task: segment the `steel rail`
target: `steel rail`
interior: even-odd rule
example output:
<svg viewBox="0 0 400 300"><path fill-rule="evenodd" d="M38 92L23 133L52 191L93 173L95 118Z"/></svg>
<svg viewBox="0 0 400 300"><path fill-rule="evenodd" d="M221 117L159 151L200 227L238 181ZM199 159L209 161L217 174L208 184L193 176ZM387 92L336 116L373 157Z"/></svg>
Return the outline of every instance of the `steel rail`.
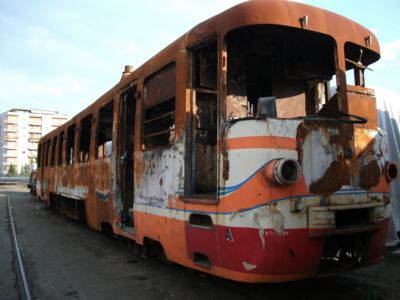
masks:
<svg viewBox="0 0 400 300"><path fill-rule="evenodd" d="M11 208L9 194L7 189L5 188L7 194L8 206L10 222L12 230L13 238L18 261L19 267L24 288L25 295L27 300L31 300L31 298L27 280L25 274L22 260L21 255L19 250L19 246L15 230L15 228L13 220Z"/></svg>

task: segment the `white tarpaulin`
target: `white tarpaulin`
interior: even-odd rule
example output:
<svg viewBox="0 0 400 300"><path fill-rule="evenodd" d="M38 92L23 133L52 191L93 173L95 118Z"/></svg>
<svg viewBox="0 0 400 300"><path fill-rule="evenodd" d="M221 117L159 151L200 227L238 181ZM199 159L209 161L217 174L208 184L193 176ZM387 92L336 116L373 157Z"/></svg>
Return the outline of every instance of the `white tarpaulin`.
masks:
<svg viewBox="0 0 400 300"><path fill-rule="evenodd" d="M400 96L394 92L389 91L379 88L373 88L375 91L377 103L378 115L378 120L379 126L387 131L388 139L388 161L394 162L400 167ZM396 181L391 183L391 194L393 198L391 220L388 234L386 242L386 246L396 246L400 241L396 233L400 231L400 187L399 178Z"/></svg>
<svg viewBox="0 0 400 300"><path fill-rule="evenodd" d="M378 114L378 123L379 127L387 131L388 141L388 155L387 160L396 163L399 168L400 166L400 96L394 92L388 91L380 88L370 87L375 90ZM397 181L391 183L391 194L393 198L391 220L388 234L386 242L386 246L395 246L399 244L400 240L397 234L400 230L400 179L395 180ZM336 94L336 86L331 87L331 93L332 95Z"/></svg>

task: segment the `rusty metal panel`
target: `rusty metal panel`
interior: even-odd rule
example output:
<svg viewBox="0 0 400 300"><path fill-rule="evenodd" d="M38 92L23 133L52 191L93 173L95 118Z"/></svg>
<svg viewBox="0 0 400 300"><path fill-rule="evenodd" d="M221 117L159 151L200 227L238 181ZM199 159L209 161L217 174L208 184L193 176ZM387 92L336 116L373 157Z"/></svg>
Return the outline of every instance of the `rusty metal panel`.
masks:
<svg viewBox="0 0 400 300"><path fill-rule="evenodd" d="M369 90L365 89L363 91L355 92L351 92L349 91L348 96L349 114L360 116L367 119L369 121L363 126L374 128L378 127L378 118L376 104L376 99L374 96L366 94L365 91ZM352 90L358 87L353 87L348 85L348 90Z"/></svg>
<svg viewBox="0 0 400 300"><path fill-rule="evenodd" d="M144 87L145 89L144 96L146 107L152 106L169 99L175 97L176 91L176 63L172 62L155 73L149 77L145 81Z"/></svg>

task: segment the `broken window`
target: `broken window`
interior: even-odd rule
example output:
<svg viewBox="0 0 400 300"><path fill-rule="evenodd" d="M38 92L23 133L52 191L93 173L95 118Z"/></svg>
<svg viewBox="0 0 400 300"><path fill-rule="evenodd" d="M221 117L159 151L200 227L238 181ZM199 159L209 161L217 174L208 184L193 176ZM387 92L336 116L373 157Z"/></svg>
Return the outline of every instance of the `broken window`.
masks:
<svg viewBox="0 0 400 300"><path fill-rule="evenodd" d="M65 138L64 131L62 131L59 136L58 154L58 166L62 166L63 160L62 152Z"/></svg>
<svg viewBox="0 0 400 300"><path fill-rule="evenodd" d="M194 86L197 90L202 89L202 88L217 91L217 77L218 47L217 42L214 38L204 43L200 49L194 52L194 82L193 80Z"/></svg>
<svg viewBox="0 0 400 300"><path fill-rule="evenodd" d="M217 37L212 37L191 49L192 51L188 59L192 61L191 69L192 83L192 122L191 152L192 158L191 171L189 174L191 181L190 195L194 197L200 197L204 199L215 199L217 188L217 130L218 126L217 115L217 102L218 96L217 92L218 74L217 60L218 56L218 52Z"/></svg>
<svg viewBox="0 0 400 300"><path fill-rule="evenodd" d="M41 159L42 149L42 144L39 144L38 150L37 161L37 167L40 168L41 166L41 161L42 163Z"/></svg>
<svg viewBox="0 0 400 300"><path fill-rule="evenodd" d="M367 48L361 46L350 42L346 42L345 45L346 72L346 77L347 85L351 83L357 86L365 87L365 81L364 74L366 69L369 69L366 67L379 59L379 55L372 51ZM354 77L351 77L351 73L353 73Z"/></svg>
<svg viewBox="0 0 400 300"><path fill-rule="evenodd" d="M50 163L50 167L54 167L55 165L55 153L57 141L57 137L56 135L53 139L52 146L51 156Z"/></svg>
<svg viewBox="0 0 400 300"><path fill-rule="evenodd" d="M98 116L98 126L96 148L97 149L96 154L96 158L100 158L107 157L111 155L112 145L112 133L113 125L114 103L114 99L100 109Z"/></svg>
<svg viewBox="0 0 400 300"><path fill-rule="evenodd" d="M315 114L326 100L328 91L327 84L335 73L334 53L336 45L331 37L313 32L273 25L257 25L237 29L228 33L225 41L227 52L227 113L226 118L230 120L249 117L258 117L258 103L260 98L271 97L275 98L277 118L293 118Z"/></svg>
<svg viewBox="0 0 400 300"><path fill-rule="evenodd" d="M46 142L46 146L45 161L45 167L48 167L48 160L50 148L51 142L51 140L49 140Z"/></svg>
<svg viewBox="0 0 400 300"><path fill-rule="evenodd" d="M76 124L72 124L74 125L69 126L67 130L66 143L66 164L69 165L73 165L74 163L74 152L75 154L74 148L75 136Z"/></svg>
<svg viewBox="0 0 400 300"><path fill-rule="evenodd" d="M175 135L175 101L176 79L176 63L172 62L147 78L144 83L144 90L145 110L142 131L142 149L146 149L165 146L170 146L174 143Z"/></svg>
<svg viewBox="0 0 400 300"><path fill-rule="evenodd" d="M87 162L89 161L90 151L91 138L92 122L92 118L93 120L92 113L81 120L80 125L80 131L78 147L79 155L79 162Z"/></svg>

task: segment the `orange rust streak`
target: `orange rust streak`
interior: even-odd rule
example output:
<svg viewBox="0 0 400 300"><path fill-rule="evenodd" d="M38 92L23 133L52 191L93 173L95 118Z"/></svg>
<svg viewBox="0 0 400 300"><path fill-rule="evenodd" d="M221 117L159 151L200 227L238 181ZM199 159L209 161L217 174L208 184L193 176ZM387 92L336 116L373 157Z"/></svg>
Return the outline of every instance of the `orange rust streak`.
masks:
<svg viewBox="0 0 400 300"><path fill-rule="evenodd" d="M261 148L275 149L296 150L296 138L291 138L275 136L254 136L252 137L244 137L228 139L227 144L229 150L246 149L263 149ZM220 149L220 141L218 141L218 152Z"/></svg>

